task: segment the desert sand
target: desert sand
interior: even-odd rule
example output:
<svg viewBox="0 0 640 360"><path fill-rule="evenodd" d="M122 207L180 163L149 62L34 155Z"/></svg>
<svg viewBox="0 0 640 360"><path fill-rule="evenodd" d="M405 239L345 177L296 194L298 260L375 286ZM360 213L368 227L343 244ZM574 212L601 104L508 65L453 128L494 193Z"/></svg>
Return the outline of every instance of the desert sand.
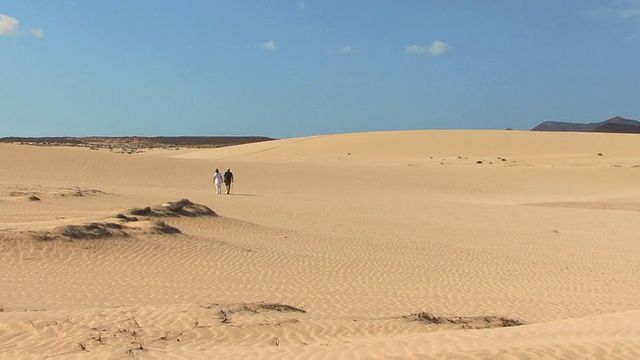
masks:
<svg viewBox="0 0 640 360"><path fill-rule="evenodd" d="M156 149L130 155L83 148L0 144L0 359L236 359L640 359L640 139L637 135L508 131L440 131L354 133L288 139L211 149ZM216 195L212 180L213 169L231 168L236 178L232 195Z"/></svg>

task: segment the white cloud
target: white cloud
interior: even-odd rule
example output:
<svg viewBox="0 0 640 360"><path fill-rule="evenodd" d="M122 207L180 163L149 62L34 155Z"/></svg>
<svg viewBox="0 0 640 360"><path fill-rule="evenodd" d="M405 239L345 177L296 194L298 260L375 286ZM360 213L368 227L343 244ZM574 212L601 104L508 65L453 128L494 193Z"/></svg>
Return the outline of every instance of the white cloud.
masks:
<svg viewBox="0 0 640 360"><path fill-rule="evenodd" d="M14 18L4 14L0 14L0 36L11 36L26 35L30 34L35 37L42 37L43 33L42 29L36 28L30 29L28 33L24 31L19 30L18 26L19 22L18 20Z"/></svg>
<svg viewBox="0 0 640 360"><path fill-rule="evenodd" d="M0 35L12 35L16 34L18 26L19 21L16 19L3 14L0 14Z"/></svg>
<svg viewBox="0 0 640 360"><path fill-rule="evenodd" d="M628 20L633 21L640 25L640 1L624 1L622 7L618 9L618 16L624 20Z"/></svg>
<svg viewBox="0 0 640 360"><path fill-rule="evenodd" d="M267 50L272 51L277 49L277 45L276 45L275 41L271 40L265 42L260 45L262 48Z"/></svg>
<svg viewBox="0 0 640 360"><path fill-rule="evenodd" d="M39 38L43 36L43 32L42 29L36 28L30 30L31 35L33 35L35 37Z"/></svg>
<svg viewBox="0 0 640 360"><path fill-rule="evenodd" d="M623 21L633 22L640 26L640 0L614 0L609 5L605 6L594 7L580 13L584 18L601 23L605 23Z"/></svg>
<svg viewBox="0 0 640 360"><path fill-rule="evenodd" d="M451 46L441 41L435 41L429 46L424 46L415 44L407 45L404 52L408 55L433 56L439 56L444 54L452 50Z"/></svg>
<svg viewBox="0 0 640 360"><path fill-rule="evenodd" d="M327 52L328 55L332 55L336 54L341 55L347 55L352 53L355 51L352 46L348 45L345 46L337 50L332 49L328 49Z"/></svg>
<svg viewBox="0 0 640 360"><path fill-rule="evenodd" d="M629 34L624 37L625 42L626 41L635 41L640 40L640 34Z"/></svg>
<svg viewBox="0 0 640 360"><path fill-rule="evenodd" d="M344 55L349 54L353 52L353 50L351 46L348 45L342 48L338 51L339 53Z"/></svg>

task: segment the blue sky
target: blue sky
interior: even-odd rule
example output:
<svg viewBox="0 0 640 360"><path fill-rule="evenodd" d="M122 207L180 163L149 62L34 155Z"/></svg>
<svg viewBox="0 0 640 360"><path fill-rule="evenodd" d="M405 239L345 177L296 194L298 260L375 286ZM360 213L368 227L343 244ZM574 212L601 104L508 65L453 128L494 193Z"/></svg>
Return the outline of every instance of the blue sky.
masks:
<svg viewBox="0 0 640 360"><path fill-rule="evenodd" d="M528 129L545 120L592 122L618 116L640 120L640 0L234 0L223 1L209 0L0 0L0 136L254 135L284 137L365 131L419 129Z"/></svg>

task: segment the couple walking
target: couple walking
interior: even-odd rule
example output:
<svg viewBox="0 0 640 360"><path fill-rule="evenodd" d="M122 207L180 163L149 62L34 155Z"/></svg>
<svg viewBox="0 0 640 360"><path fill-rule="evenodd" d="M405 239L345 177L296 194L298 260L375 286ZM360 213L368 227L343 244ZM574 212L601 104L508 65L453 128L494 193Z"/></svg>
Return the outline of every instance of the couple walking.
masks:
<svg viewBox="0 0 640 360"><path fill-rule="evenodd" d="M227 168L223 176L216 168L214 175L214 182L216 189L216 194L222 194L222 185L223 181L226 187L227 194L230 194L233 181L233 174L229 168Z"/></svg>

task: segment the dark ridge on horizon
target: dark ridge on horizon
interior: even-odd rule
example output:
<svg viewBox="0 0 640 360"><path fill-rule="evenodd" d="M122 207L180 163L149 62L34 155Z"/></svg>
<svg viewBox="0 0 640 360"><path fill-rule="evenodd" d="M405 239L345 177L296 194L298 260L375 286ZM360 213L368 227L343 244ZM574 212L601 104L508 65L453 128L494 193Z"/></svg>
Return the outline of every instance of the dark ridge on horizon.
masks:
<svg viewBox="0 0 640 360"><path fill-rule="evenodd" d="M141 149L162 148L190 147L201 148L212 148L275 140L272 138L260 136L162 136L153 137L133 136L126 137L89 136L87 137L4 137L0 138L0 143L13 143L46 146L68 146L87 147L93 149L98 149L102 148L111 149L119 149L124 152L133 153Z"/></svg>
<svg viewBox="0 0 640 360"><path fill-rule="evenodd" d="M617 116L604 121L593 123L573 123L569 122L547 121L543 122L530 130L534 131L545 131L568 132L594 132L617 133L640 133L640 121L622 118L622 117Z"/></svg>

